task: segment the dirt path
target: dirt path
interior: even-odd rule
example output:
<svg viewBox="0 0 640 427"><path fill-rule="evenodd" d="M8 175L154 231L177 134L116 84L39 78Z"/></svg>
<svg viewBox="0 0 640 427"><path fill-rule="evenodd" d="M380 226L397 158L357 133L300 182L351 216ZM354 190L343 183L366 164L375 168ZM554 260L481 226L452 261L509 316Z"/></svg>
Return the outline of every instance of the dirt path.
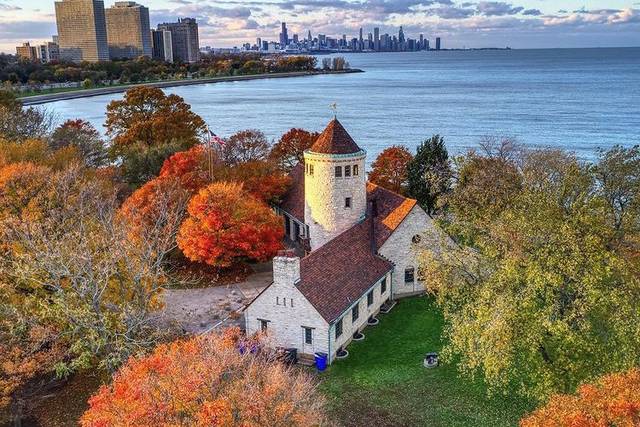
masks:
<svg viewBox="0 0 640 427"><path fill-rule="evenodd" d="M272 282L272 271L264 271L250 275L244 282L231 285L194 289L169 289L165 291L164 296L165 307L159 314L159 325L166 327L176 327L188 333L198 334L213 328L235 325L244 327L244 321L241 311L258 293Z"/></svg>

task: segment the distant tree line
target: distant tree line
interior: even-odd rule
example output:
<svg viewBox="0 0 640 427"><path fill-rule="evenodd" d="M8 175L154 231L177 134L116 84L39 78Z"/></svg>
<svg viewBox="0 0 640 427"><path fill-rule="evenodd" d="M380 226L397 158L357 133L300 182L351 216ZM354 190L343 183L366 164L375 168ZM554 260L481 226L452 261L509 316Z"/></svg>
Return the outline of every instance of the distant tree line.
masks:
<svg viewBox="0 0 640 427"><path fill-rule="evenodd" d="M106 82L131 83L158 80L188 78L204 78L209 77L281 72L304 71L315 70L317 63L316 58L309 56L263 56L256 53L241 54L216 54L204 55L201 61L192 64L176 62L169 63L144 57L133 60L121 60L92 63L87 62L77 63L62 61L46 63L18 59L11 55L0 55L0 81L6 86L14 85L83 82L83 86L102 84Z"/></svg>

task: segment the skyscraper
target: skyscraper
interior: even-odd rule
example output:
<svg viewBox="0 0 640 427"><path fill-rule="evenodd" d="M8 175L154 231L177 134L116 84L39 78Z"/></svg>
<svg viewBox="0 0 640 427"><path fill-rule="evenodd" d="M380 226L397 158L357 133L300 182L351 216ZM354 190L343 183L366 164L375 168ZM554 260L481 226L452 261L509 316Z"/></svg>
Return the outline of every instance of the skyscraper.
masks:
<svg viewBox="0 0 640 427"><path fill-rule="evenodd" d="M361 27L360 26L359 35L359 43L358 50L363 50L364 48L363 32L363 28Z"/></svg>
<svg viewBox="0 0 640 427"><path fill-rule="evenodd" d="M171 32L167 30L151 30L153 48L152 53L152 58L172 63L174 59L173 57L172 38Z"/></svg>
<svg viewBox="0 0 640 427"><path fill-rule="evenodd" d="M308 42L312 42L313 41L311 32L309 29L308 33L308 37L307 35Z"/></svg>
<svg viewBox="0 0 640 427"><path fill-rule="evenodd" d="M199 44L198 25L195 18L180 18L177 23L163 23L158 25L157 29L171 32L173 56L174 61L178 61L191 63L199 61Z"/></svg>
<svg viewBox="0 0 640 427"><path fill-rule="evenodd" d="M152 47L151 32L149 18L149 9L132 1L120 1L110 8L106 9L107 39L111 58L136 58L140 56L152 57Z"/></svg>
<svg viewBox="0 0 640 427"><path fill-rule="evenodd" d="M381 50L380 47L380 29L377 27L375 27L374 30L374 50L378 51Z"/></svg>
<svg viewBox="0 0 640 427"><path fill-rule="evenodd" d="M282 27L280 35L280 41L281 47L285 47L288 43L288 35L287 31L286 22L282 22L281 27Z"/></svg>
<svg viewBox="0 0 640 427"><path fill-rule="evenodd" d="M439 51L441 48L441 41L440 37L437 37L436 40L435 50Z"/></svg>
<svg viewBox="0 0 640 427"><path fill-rule="evenodd" d="M403 43L405 42L405 37L402 26L400 26L398 37L398 42L402 44Z"/></svg>
<svg viewBox="0 0 640 427"><path fill-rule="evenodd" d="M103 0L64 0L55 2L56 18L60 51L60 58L75 61L88 61L92 62L109 60L104 4Z"/></svg>

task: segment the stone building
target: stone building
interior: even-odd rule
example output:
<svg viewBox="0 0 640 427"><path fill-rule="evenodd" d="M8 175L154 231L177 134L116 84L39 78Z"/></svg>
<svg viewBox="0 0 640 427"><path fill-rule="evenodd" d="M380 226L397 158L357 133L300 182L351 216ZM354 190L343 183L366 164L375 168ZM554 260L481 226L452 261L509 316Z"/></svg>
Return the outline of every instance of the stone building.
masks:
<svg viewBox="0 0 640 427"><path fill-rule="evenodd" d="M298 245L298 252L305 253L301 258L292 251L284 252L274 258L273 283L254 299L245 310L246 329L249 334L266 330L275 346L296 349L303 358L317 352L327 352L331 363L339 349L344 349L358 332L365 328L369 319L375 316L383 306L400 297L421 294L424 288L417 273L418 250L423 245L440 240L432 219L412 200L366 181L364 169L366 154L354 141L337 119L333 119L304 156L304 164L298 164L291 173L293 184L277 210L282 216L287 238Z"/></svg>
<svg viewBox="0 0 640 427"><path fill-rule="evenodd" d="M60 59L76 61L76 62L85 61L93 62L109 60L109 52L107 42L104 2L100 0L65 0L55 2L55 7Z"/></svg>

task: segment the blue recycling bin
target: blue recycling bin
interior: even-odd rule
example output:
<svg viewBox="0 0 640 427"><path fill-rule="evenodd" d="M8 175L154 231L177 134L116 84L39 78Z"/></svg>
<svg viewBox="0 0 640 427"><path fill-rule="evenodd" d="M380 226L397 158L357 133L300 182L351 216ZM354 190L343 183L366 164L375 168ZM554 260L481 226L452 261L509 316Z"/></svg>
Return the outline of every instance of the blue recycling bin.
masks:
<svg viewBox="0 0 640 427"><path fill-rule="evenodd" d="M318 371L322 372L322 371L326 370L327 366L328 356L326 353L320 352L316 352L314 355L315 360L315 364Z"/></svg>

